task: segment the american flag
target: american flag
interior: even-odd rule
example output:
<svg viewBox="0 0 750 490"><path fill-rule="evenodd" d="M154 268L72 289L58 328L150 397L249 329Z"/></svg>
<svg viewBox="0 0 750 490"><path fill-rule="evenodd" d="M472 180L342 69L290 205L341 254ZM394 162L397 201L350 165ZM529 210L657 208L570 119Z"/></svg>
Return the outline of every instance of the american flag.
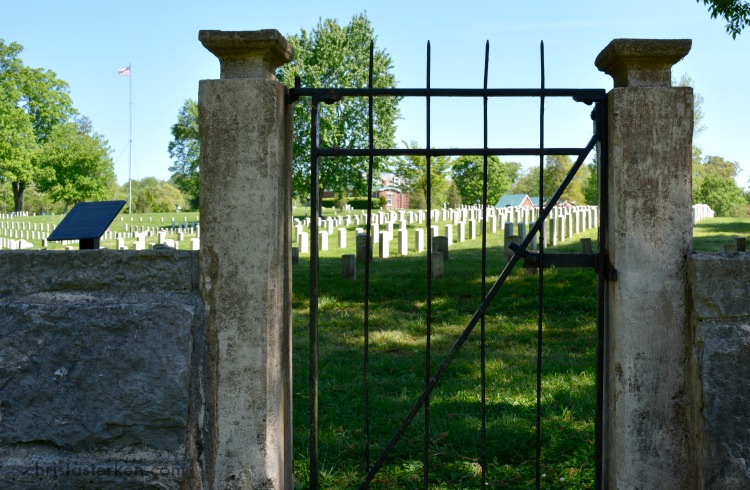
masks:
<svg viewBox="0 0 750 490"><path fill-rule="evenodd" d="M131 74L131 68L129 64L128 67L118 69L118 76L130 76Z"/></svg>

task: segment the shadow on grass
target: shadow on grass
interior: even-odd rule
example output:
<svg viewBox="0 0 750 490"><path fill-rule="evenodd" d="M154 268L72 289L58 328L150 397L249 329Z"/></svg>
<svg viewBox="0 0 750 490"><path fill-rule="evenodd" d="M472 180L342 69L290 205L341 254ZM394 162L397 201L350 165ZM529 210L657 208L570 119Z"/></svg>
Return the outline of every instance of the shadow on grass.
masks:
<svg viewBox="0 0 750 490"><path fill-rule="evenodd" d="M734 244L734 237L750 237L750 218L710 218L697 223L694 227L693 249L697 252L721 252L723 245Z"/></svg>
<svg viewBox="0 0 750 490"><path fill-rule="evenodd" d="M696 229L700 230L705 234L730 235L743 236L750 235L750 220L746 219L745 220L733 218L728 218L724 219L718 218L704 221L695 225Z"/></svg>
<svg viewBox="0 0 750 490"><path fill-rule="evenodd" d="M488 310L485 323L486 355L486 468L481 468L482 426L481 325L476 327L433 393L430 403L430 426L427 438L431 488L479 488L483 471L491 488L525 488L534 477L536 406L537 278L519 267L513 271ZM592 485L593 449L596 277L592 271L567 270L545 271L542 424L542 469L551 477L566 478L568 488L587 488ZM320 262L319 371L319 448L322 485L326 488L353 488L363 476L365 463L364 274L360 263L356 281L340 279L340 259L323 257ZM371 462L376 459L419 396L425 381L427 322L427 261L423 255L372 261L369 292L369 441ZM455 247L445 265L445 277L433 280L430 373L434 373L481 302L481 250ZM300 488L305 488L309 413L308 372L308 307L307 288L310 264L303 260L294 270L295 475ZM414 488L420 485L423 470L424 408L394 450L370 488ZM506 262L499 246L487 250L488 290Z"/></svg>

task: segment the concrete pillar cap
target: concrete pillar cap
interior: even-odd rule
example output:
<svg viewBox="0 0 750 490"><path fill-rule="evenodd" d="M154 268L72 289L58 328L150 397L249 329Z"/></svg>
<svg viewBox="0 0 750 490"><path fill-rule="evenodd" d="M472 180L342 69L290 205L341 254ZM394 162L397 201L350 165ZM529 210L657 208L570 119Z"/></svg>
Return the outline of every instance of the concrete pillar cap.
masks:
<svg viewBox="0 0 750 490"><path fill-rule="evenodd" d="M598 69L613 77L615 87L671 87L671 67L687 55L691 48L692 40L688 39L665 40L651 39L613 39L596 58L595 64Z"/></svg>
<svg viewBox="0 0 750 490"><path fill-rule="evenodd" d="M221 79L238 78L250 78L275 79L275 69L290 61L293 54L293 49L287 41L277 30L271 29L252 31L235 31L203 30L199 31L199 40L209 51L219 58L221 70Z"/></svg>

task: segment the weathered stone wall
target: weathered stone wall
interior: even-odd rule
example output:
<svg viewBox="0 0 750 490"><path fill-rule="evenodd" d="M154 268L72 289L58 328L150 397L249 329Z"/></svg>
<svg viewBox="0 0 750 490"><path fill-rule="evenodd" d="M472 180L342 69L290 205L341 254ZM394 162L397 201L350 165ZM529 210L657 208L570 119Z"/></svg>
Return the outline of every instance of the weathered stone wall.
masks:
<svg viewBox="0 0 750 490"><path fill-rule="evenodd" d="M30 251L0 252L0 445L0 488L179 488L188 475L190 461L197 459L189 453L198 435L188 427L197 427L195 415L199 410L198 382L191 379L201 373L203 308L198 289L198 253L167 250L139 251L86 250L62 252Z"/></svg>
<svg viewBox="0 0 750 490"><path fill-rule="evenodd" d="M716 489L750 489L750 375L750 275L750 253L730 254L695 254L688 257L688 277L692 299L692 320L702 388L702 416L695 427L701 427L702 467L701 482L695 488Z"/></svg>

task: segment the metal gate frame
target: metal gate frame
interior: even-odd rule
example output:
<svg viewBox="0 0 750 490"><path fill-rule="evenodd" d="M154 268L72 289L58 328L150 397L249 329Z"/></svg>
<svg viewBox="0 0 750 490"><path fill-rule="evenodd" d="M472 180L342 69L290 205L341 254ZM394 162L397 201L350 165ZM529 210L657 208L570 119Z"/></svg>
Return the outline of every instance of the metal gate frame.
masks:
<svg viewBox="0 0 750 490"><path fill-rule="evenodd" d="M320 157L357 156L369 158L366 257L371 255L372 187L373 161L376 156L398 156L417 155L426 157L427 187L426 198L428 211L432 210L430 193L431 157L471 155L484 157L482 244L482 292L483 300L435 373L430 373L431 298L432 240L427 239L427 331L425 387L396 432L372 465L369 450L368 354L369 344L369 260L365 260L364 328L365 475L359 489L366 489L418 412L425 408L424 449L424 489L428 486L429 468L427 461L429 422L429 396L466 340L479 323L481 328L482 444L481 466L486 469L486 413L485 362L486 358L484 313L519 260L524 259L527 266L538 268L539 286L537 345L536 422L536 487L540 488L543 293L545 267L593 267L598 275L595 442L595 487L602 488L604 466L603 443L606 439L602 425L604 362L607 328L606 302L608 282L617 279L605 250L608 222L607 164L608 160L607 133L607 102L605 89L551 89L545 87L544 44L540 44L541 84L537 89L490 89L487 85L489 54L489 41L485 48L484 85L483 89L434 89L430 87L430 65L431 49L428 41L426 89L373 88L373 42L370 47L368 88L302 88L298 78L289 93L288 102L292 103L302 97L311 97L311 214L315 219L311 220L310 295L310 484L313 489L319 488L318 473L318 240L318 161ZM539 217L520 244L510 246L515 253L488 291L486 286L487 160L489 156L538 156L540 169L540 196L543 196L543 179L544 157L550 155L576 155L576 160L566 177L545 206L541 208ZM599 215L599 252L584 254L545 254L543 223L589 154L598 146ZM430 100L434 97L482 97L484 104L484 148L439 149L430 148ZM426 101L426 149L401 148L375 149L373 142L373 97L423 97ZM496 97L530 97L540 99L539 148L488 148L487 99ZM344 97L368 97L369 148L363 149L318 148L320 103L334 104ZM544 148L544 106L546 97L563 97L594 106L591 116L594 122L594 134L584 148ZM539 232L539 251L531 253L526 249ZM426 227L431 230L431 213L427 212ZM487 483L482 471L482 488Z"/></svg>

